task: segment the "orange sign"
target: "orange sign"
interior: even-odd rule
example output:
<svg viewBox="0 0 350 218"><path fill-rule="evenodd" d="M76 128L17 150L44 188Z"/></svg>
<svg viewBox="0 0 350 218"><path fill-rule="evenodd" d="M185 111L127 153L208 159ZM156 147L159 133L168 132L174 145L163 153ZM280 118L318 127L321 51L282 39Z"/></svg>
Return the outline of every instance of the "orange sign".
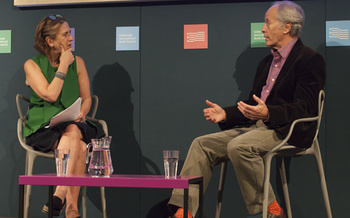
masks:
<svg viewBox="0 0 350 218"><path fill-rule="evenodd" d="M195 24L193 25L184 25L184 49L208 49L208 24Z"/></svg>

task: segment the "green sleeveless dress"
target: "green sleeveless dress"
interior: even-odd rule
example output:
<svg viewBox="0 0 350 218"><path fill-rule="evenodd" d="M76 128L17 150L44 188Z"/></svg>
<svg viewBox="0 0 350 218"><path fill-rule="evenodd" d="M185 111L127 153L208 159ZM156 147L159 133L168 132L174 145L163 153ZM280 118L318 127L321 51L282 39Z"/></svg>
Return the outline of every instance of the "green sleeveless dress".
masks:
<svg viewBox="0 0 350 218"><path fill-rule="evenodd" d="M24 138L34 133L38 130L42 128L47 125L51 118L67 108L76 101L79 96L79 85L78 80L76 62L76 58L73 63L69 67L67 71L66 77L63 85L62 90L56 102L48 102L39 97L33 90L33 89L29 87L31 92L30 103L30 107L28 113L28 120L23 130L23 136ZM45 77L50 84L53 79L57 70L57 67L52 67L46 55L39 54L39 55L31 59L40 67L40 68Z"/></svg>

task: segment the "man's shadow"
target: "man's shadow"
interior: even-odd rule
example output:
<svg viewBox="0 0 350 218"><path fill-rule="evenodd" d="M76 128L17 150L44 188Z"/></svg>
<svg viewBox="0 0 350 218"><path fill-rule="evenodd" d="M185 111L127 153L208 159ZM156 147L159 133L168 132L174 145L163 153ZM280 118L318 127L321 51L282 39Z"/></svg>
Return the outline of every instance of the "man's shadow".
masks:
<svg viewBox="0 0 350 218"><path fill-rule="evenodd" d="M249 96L249 94L252 88L253 84L254 77L257 70L258 64L261 60L269 54L269 48L253 48L247 47L239 56L236 61L236 68L233 77L236 81L236 83L240 92L240 94L237 101L243 100L247 100Z"/></svg>
<svg viewBox="0 0 350 218"><path fill-rule="evenodd" d="M97 95L99 99L99 105L96 118L105 120L107 122L109 134L112 138L110 149L114 171L113 174L159 174L161 173L158 167L149 159L143 156L139 145L135 136L133 122L134 105L131 100L131 95L134 90L129 73L117 62L113 64L102 66L95 75L92 83L93 93ZM106 188L106 193L107 213L108 217L139 217L138 210L133 209L138 205L139 192L138 189L130 189ZM99 192L96 188L88 191L87 194L90 200L98 207L100 207ZM99 132L98 136L102 136Z"/></svg>

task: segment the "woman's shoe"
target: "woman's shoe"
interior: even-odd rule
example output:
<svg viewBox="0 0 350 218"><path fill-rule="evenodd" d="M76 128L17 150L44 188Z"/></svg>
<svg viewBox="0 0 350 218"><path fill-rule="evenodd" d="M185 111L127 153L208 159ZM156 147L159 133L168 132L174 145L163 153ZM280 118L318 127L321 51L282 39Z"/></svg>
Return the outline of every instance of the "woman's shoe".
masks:
<svg viewBox="0 0 350 218"><path fill-rule="evenodd" d="M62 201L59 197L55 196L53 196L53 202L52 206L53 204L52 212L53 216L59 216L62 212L66 203L65 199L63 203L62 202ZM47 213L49 213L49 203L46 203L43 207L42 212Z"/></svg>

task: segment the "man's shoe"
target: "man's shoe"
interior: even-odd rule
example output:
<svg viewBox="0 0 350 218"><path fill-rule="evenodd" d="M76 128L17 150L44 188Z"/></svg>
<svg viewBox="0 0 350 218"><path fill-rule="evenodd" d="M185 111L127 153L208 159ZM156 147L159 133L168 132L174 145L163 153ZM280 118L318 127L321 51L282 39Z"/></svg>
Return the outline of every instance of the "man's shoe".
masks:
<svg viewBox="0 0 350 218"><path fill-rule="evenodd" d="M286 216L283 210L283 208L281 208L281 213L279 215L275 215L269 212L268 211L267 218L286 218Z"/></svg>
<svg viewBox="0 0 350 218"><path fill-rule="evenodd" d="M173 216L170 216L170 218L183 218L184 216L184 210L183 208L179 208ZM188 210L188 218L193 218L193 216Z"/></svg>
<svg viewBox="0 0 350 218"><path fill-rule="evenodd" d="M64 199L64 201L62 204L62 200L58 197L57 196L53 196L53 200L52 207L53 205L52 212L53 216L59 216L62 212L66 203ZM46 203L43 207L42 212L47 213L49 213L49 203Z"/></svg>

